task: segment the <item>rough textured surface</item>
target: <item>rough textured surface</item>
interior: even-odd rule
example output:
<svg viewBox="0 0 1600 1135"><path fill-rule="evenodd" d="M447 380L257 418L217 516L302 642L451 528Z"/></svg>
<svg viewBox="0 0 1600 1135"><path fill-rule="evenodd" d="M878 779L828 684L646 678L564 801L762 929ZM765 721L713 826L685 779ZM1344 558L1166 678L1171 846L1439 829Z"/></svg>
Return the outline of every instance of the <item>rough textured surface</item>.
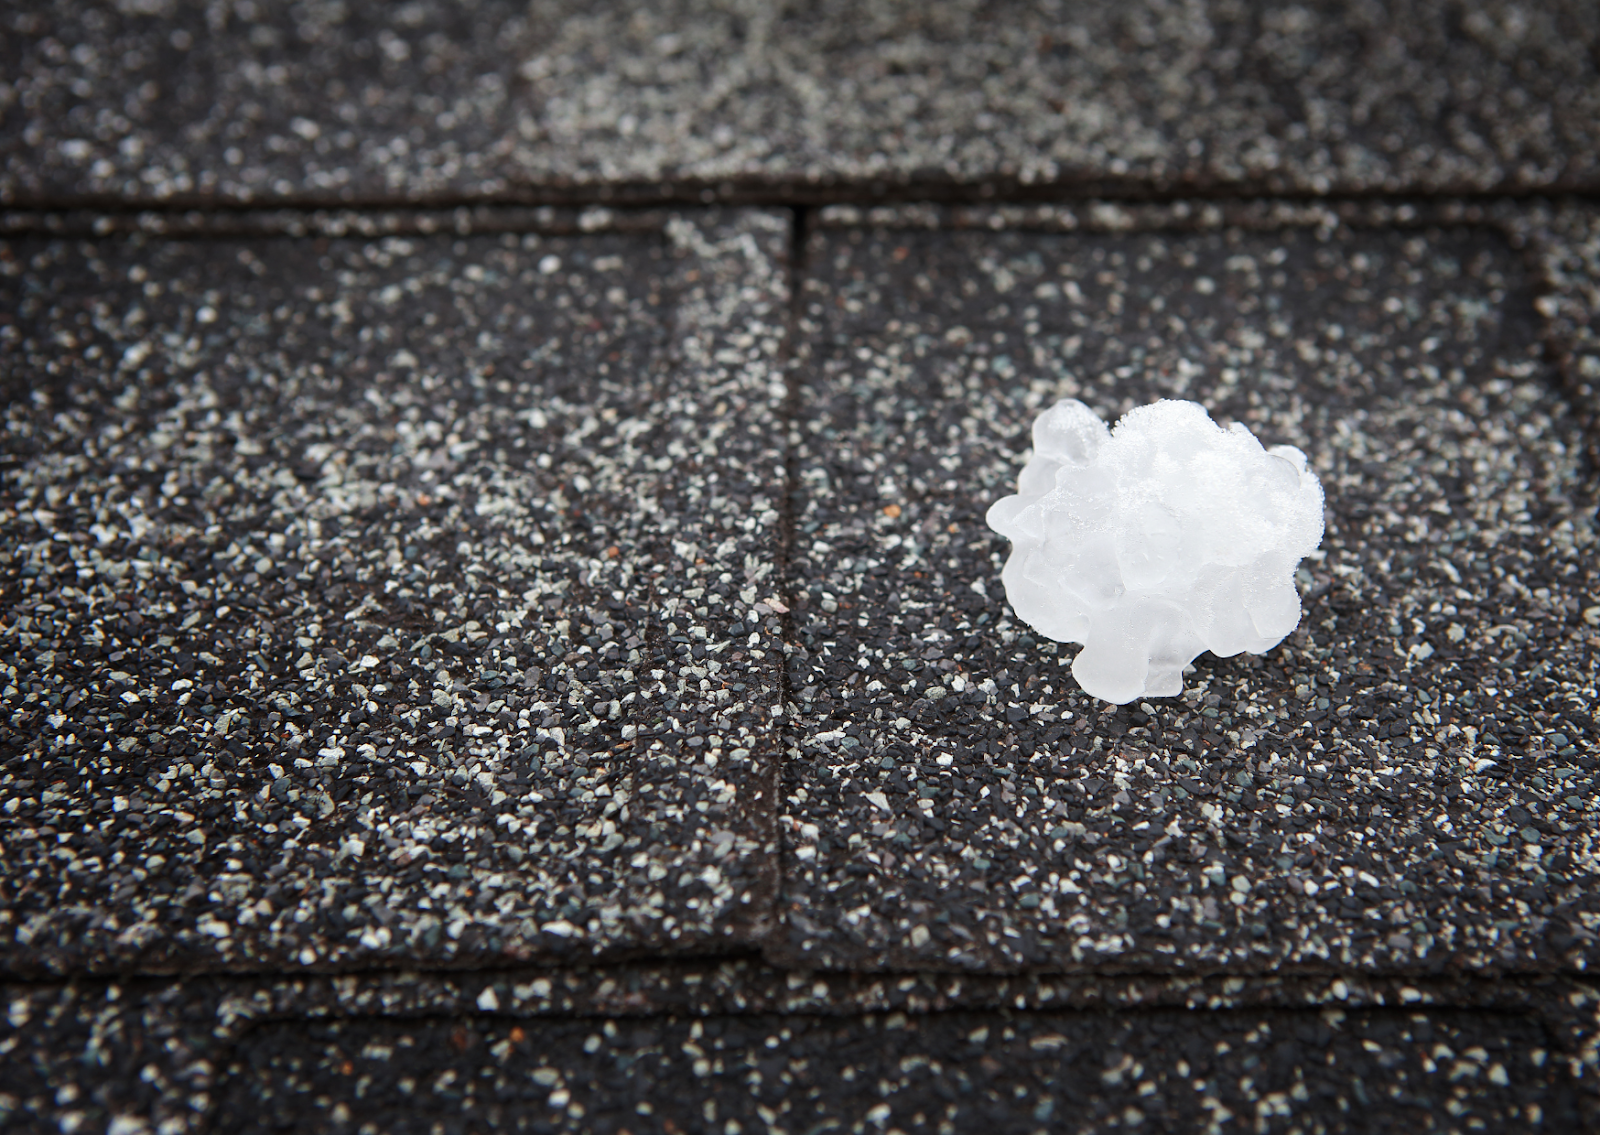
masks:
<svg viewBox="0 0 1600 1135"><path fill-rule="evenodd" d="M812 184L852 181L1071 183L1181 186L1246 185L1277 190L1460 189L1594 179L1593 115L1600 86L1595 62L1584 46L1596 39L1596 13L1577 3L1477 6L1471 14L1435 0L1380 8L1326 3L1268 12L1230 3L957 4L917 5L888 1L707 14L696 4L657 6L650 15L616 9L563 10L558 33L522 70L539 101L539 143L520 147L517 155L534 174L613 183L686 176L703 181L784 178Z"/></svg>
<svg viewBox="0 0 1600 1135"><path fill-rule="evenodd" d="M770 891L776 620L761 602L774 588L777 358L786 304L782 215L677 216L652 232L349 239L13 239L0 248L0 340L10 457L0 500L0 595L4 595L0 879L0 966L10 973L371 965L704 948L746 935L763 920Z"/></svg>
<svg viewBox="0 0 1600 1135"><path fill-rule="evenodd" d="M426 0L366 12L333 5L54 2L10 11L0 27L0 200L55 204L67 196L123 201L399 200L565 193L656 196L659 192L845 192L847 186L1061 185L1120 189L1428 192L1596 185L1600 169L1600 77L1591 48L1600 35L1596 8L1583 0L1461 5L1442 0L1353 5L1327 1L1268 11L1226 0L1196 3L837 3L785 8L695 4L485 3L468 12Z"/></svg>
<svg viewBox="0 0 1600 1135"><path fill-rule="evenodd" d="M516 132L510 103L526 28L526 6L501 0L464 7L425 0L369 10L333 3L180 3L170 0L114 4L63 0L15 6L0 21L0 152L4 153L3 199L59 202L85 195L117 200L405 200L505 192L506 151Z"/></svg>
<svg viewBox="0 0 1600 1135"><path fill-rule="evenodd" d="M1161 978L805 975L730 962L455 974L93 982L0 989L12 1032L1 1043L0 1117L8 1131L139 1130L142 1121L169 1133L230 1128L289 1115L301 1129L337 1128L334 1110L392 1109L399 1094L431 1122L451 1123L451 1104L573 1127L617 1118L616 1106L633 1107L629 1130L703 1130L706 1099L746 1130L794 1129L792 1116L834 1105L855 1111L853 1127L882 1103L907 1131L920 1110L930 1130L948 1107L975 1106L995 1122L1039 1126L1032 1113L1053 1093L1052 1130L1072 1114L1050 1084L1085 1074L1094 1097L1140 1108L1150 1126L1189 1121L1207 1099L1274 1124L1342 1120L1337 1098L1358 1101L1355 1072L1370 1106L1406 1109L1425 1099L1470 1131L1470 1116L1498 1114L1511 1129L1583 1130L1570 1111L1592 1099L1570 1091L1595 1073L1600 1001L1592 987L1555 978L1506 982ZM308 1073L332 1076L297 1106L283 1100L285 1082ZM309 1070L303 1060L330 1039L351 1063ZM1012 1113L989 1093L1001 1085L1025 1088L1027 1105ZM1307 1042L1335 1050L1331 1071L1325 1051L1306 1060ZM444 1042L419 1053L399 1037ZM564 1088L569 1096L552 1109L549 1095ZM636 1110L641 1096L663 1120ZM637 1079L619 1082L625 1061Z"/></svg>
<svg viewBox="0 0 1600 1135"><path fill-rule="evenodd" d="M1529 276L1494 227L1410 231L1300 228L1064 235L929 229L920 213L898 228L824 217L807 248L793 590L798 649L789 663L803 724L786 776L785 960L815 966L1319 968L1428 972L1454 967L1583 968L1593 959L1596 867L1588 783L1594 772L1594 538L1577 433L1542 351ZM995 584L1006 547L983 528L979 510L1013 479L1034 413L1064 395L1088 400L1106 419L1161 395L1190 397L1308 453L1328 493L1328 537L1301 574L1307 613L1297 634L1266 658L1200 659L1185 701L1107 711L1061 680L1067 656L1014 624Z"/></svg>
<svg viewBox="0 0 1600 1135"><path fill-rule="evenodd" d="M1537 303L1546 320L1550 354L1558 361L1570 400L1587 430L1589 467L1600 470L1600 210L1589 204L1569 203L1561 207L1507 211L1508 226L1530 252L1545 288Z"/></svg>
<svg viewBox="0 0 1600 1135"><path fill-rule="evenodd" d="M11 985L0 1053L0 1114L10 1130L215 1131L221 1116L277 1115L294 1043L429 1028L447 1039L542 1043L586 1116L522 1115L577 1127L607 1113L621 1057L683 1130L706 1100L683 1038L764 1014L792 1035L774 1051L752 1030L756 1072L802 1077L790 1110L827 1101L934 1128L951 1103L920 1059L962 1069L988 1122L1032 1130L1045 1081L1079 1076L1156 1126L1192 1127L1196 1102L1157 1056L1118 1087L1061 1054L1073 1045L1153 1047L1150 1009L1210 1043L1217 1104L1288 1128L1304 1102L1269 1077L1306 1062L1278 1044L1339 1010L1383 1050L1332 1047L1374 1082L1507 1129L1593 1127L1600 1000L1584 983L1527 972L1589 966L1595 925L1589 814L1596 592L1580 438L1556 391L1576 392L1593 292L1582 207L1249 204L830 211L815 219L803 306L787 313L783 219L761 214L466 212L8 217L0 348L8 364L3 870L9 974L256 968L263 976ZM1329 486L1331 543L1301 578L1308 633L1256 666L1202 665L1203 690L1173 713L1099 713L1050 679L1060 662L1004 624L995 581L1004 547L981 528L982 507L1015 475L1033 410L1071 388L1108 416L1163 392L1195 397L1307 449ZM714 1099L751 1131L782 1105L729 1081L752 1047L725 1041ZM771 778L779 742L790 749L781 924L772 924ZM592 955L722 951L732 944L782 963L572 965ZM949 1055L969 1042L942 1014L998 1015L1000 1073ZM895 1093L856 1097L841 1054L859 1051ZM774 384L791 315L800 315L794 388ZM338 1103L332 1081L291 1122L313 1129ZM616 580L623 611L580 598L595 578ZM776 723L778 635L791 652L785 713ZM1004 1030L1068 1040L1005 1050ZM1403 1041L1418 1014L1446 1041ZM726 744L743 727L753 736L747 768ZM412 965L455 972L323 975ZM523 955L566 969L494 970ZM1028 1092L1012 1112L984 1092Z"/></svg>
<svg viewBox="0 0 1600 1135"><path fill-rule="evenodd" d="M1600 187L1599 8L1582 1L1251 4L1216 2L652 5L40 0L0 15L0 972L0 1129L175 1135L256 1124L340 1130L336 1109L391 1108L395 1126L459 1131L496 1106L535 1129L695 1130L806 1131L802 1116L864 1131L1058 1128L1076 1118L1145 1129L1600 1129L1600 995L1583 979L1595 956L1594 688L1600 617L1592 523L1600 455L1600 259L1594 203L1521 193ZM1015 475L1034 411L1070 391L1110 416L1162 393L1196 398L1312 455L1334 505L1327 551L1297 578L1308 620L1260 663L1201 661L1192 699L1105 714L1059 682L1064 660L1005 619L983 509ZM721 197L781 211L665 214ZM350 1077L305 1058L349 1041ZM421 1041L428 1070L396 1106L412 1055ZM860 208L888 197L962 206Z"/></svg>
<svg viewBox="0 0 1600 1135"><path fill-rule="evenodd" d="M1191 1129L1245 1118L1258 1131L1288 1131L1314 1118L1326 1131L1539 1130L1570 1127L1577 1118L1570 1093L1548 1060L1547 1040L1536 1022L1508 1016L1328 1010L1320 1013L1209 1014L1200 1026L1184 1011L1110 1016L1054 1013L819 1018L796 1015L619 1021L518 1022L504 1019L272 1026L245 1037L230 1067L231 1082L216 1115L221 1128L240 1131L354 1131L369 1123L391 1132L429 1132L442 1121L480 1130L615 1132L634 1130L875 1128L950 1133L969 1130L1082 1132L1141 1127L1149 1116Z"/></svg>

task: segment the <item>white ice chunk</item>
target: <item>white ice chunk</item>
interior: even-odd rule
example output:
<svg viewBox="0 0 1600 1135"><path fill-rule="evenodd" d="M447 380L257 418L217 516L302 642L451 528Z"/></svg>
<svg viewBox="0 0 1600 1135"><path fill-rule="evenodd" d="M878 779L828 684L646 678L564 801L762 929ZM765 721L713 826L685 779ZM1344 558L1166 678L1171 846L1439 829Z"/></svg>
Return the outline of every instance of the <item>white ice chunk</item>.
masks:
<svg viewBox="0 0 1600 1135"><path fill-rule="evenodd" d="M996 502L987 514L989 525L1014 543L1002 576L1008 598L1020 618L1046 637L1083 644L1072 671L1086 692L1113 703L1180 694L1184 667L1205 649L1222 656L1270 650L1298 625L1301 612L1294 577L1299 560L1317 548L1323 535L1323 491L1301 451L1285 445L1267 450L1242 423L1224 430L1195 402L1166 400L1130 411L1111 431L1084 403L1066 399L1043 413L1033 426L1034 451L1019 477L1018 493Z"/></svg>

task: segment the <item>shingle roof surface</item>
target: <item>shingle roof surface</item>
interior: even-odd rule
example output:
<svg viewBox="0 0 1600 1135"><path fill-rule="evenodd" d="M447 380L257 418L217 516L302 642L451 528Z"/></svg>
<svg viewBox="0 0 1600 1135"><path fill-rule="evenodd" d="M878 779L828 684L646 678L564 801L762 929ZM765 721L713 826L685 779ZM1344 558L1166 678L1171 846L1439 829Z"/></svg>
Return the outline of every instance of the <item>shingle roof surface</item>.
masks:
<svg viewBox="0 0 1600 1135"><path fill-rule="evenodd" d="M0 978L0 1125L11 1131L574 1131L1347 1130L1586 1130L1596 1125L1600 1040L1594 823L1600 254L1592 5L864 5L798 8L182 4L39 4L0 17ZM1110 418L1157 397L1187 397L1309 455L1328 493L1327 538L1301 569L1302 625L1264 657L1198 658L1184 697L1112 709L1076 689L1067 648L1037 638L1005 605L986 507L1014 483L1037 411L1070 395Z"/></svg>

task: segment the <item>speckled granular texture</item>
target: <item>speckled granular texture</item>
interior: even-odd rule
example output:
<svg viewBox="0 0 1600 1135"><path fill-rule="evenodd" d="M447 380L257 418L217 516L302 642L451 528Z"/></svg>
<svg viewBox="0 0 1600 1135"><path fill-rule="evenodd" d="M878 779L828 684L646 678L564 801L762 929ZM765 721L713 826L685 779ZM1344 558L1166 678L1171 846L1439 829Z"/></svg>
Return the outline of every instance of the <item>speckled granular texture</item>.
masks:
<svg viewBox="0 0 1600 1135"><path fill-rule="evenodd" d="M687 2L636 11L564 5L558 35L521 69L539 102L537 142L520 144L515 155L542 180L577 174L584 182L648 182L684 176L709 182L783 178L807 184L984 182L1256 186L1276 190L1431 189L1591 182L1596 173L1593 115L1600 106L1600 72L1583 46L1598 35L1595 12L1576 3L1477 7L1471 15L1429 0L1383 9L1319 3L1269 13L1224 3L911 5L889 0L712 16Z"/></svg>
<svg viewBox="0 0 1600 1135"><path fill-rule="evenodd" d="M1471 4L1416 0L1384 6L1322 2L1269 10L1233 3L905 3L900 0L743 9L696 4L488 3L467 12L426 0L366 12L333 4L181 4L165 0L109 5L59 0L6 14L0 46L0 200L56 205L67 197L151 201L382 200L572 194L656 198L661 193L822 192L859 197L854 187L1034 186L1404 193L1547 187L1594 188L1600 171L1600 75L1591 48L1600 36L1600 16L1588 0Z"/></svg>
<svg viewBox="0 0 1600 1135"><path fill-rule="evenodd" d="M0 12L0 969L0 1129L174 1135L239 1127L347 1130L386 1108L393 1129L466 1130L495 1108L533 1130L802 1131L833 1118L851 1130L1222 1129L1600 1129L1600 992L1585 982L1600 925L1594 836L1600 598L1593 525L1600 436L1600 224L1594 204L1521 192L1600 189L1600 8L1583 0L1252 6L1233 3L662 5L212 2L49 0ZM1110 417L1162 394L1193 398L1311 454L1329 491L1329 543L1301 574L1302 631L1261 661L1201 659L1189 699L1106 713L1060 681L1071 652L1032 640L1005 612L983 507L1015 477L1033 412L1068 393ZM714 200L852 204L821 213L652 211ZM861 210L884 197L968 204Z"/></svg>
<svg viewBox="0 0 1600 1135"><path fill-rule="evenodd" d="M1545 207L1508 212L1509 227L1531 253L1544 287L1537 306L1548 321L1547 334L1551 355L1556 358L1566 381L1566 392L1588 429L1590 466L1600 470L1600 210L1590 203L1568 203L1556 208ZM1600 611L1591 616L1600 627Z"/></svg>
<svg viewBox="0 0 1600 1135"><path fill-rule="evenodd" d="M758 927L770 900L777 620L765 604L776 582L778 355L787 305L783 214L678 215L648 232L323 239L12 238L0 246L0 366L6 386L7 463L0 486L0 849L0 968L13 975L220 968L344 967L722 948Z"/></svg>
<svg viewBox="0 0 1600 1135"><path fill-rule="evenodd" d="M112 5L79 0L17 5L0 18L0 199L42 201L54 207L75 196L129 200L409 200L505 193L507 148L516 134L512 103L518 57L528 49L525 4L497 0L465 7L427 0L369 9L333 3L187 3L157 0Z"/></svg>
<svg viewBox="0 0 1600 1135"><path fill-rule="evenodd" d="M1072 1119L1061 1090L1066 1083L1109 1124L1137 1106L1151 1126L1195 1127L1190 1117L1219 1104L1268 1128L1354 1130L1369 1109L1396 1121L1426 1103L1439 1130L1471 1130L1494 1115L1506 1129L1585 1130L1572 1112L1589 1098L1571 1091L1593 1073L1597 999L1593 987L1556 978L1510 982L1111 977L858 976L782 973L746 961L496 973L94 982L0 988L11 1030L0 1044L0 1119L8 1131L98 1130L116 1117L134 1131L140 1119L173 1135L283 1121L296 1130L335 1129L341 1103L357 1125L382 1110L400 1130L410 1114L447 1125L498 1113L501 1121L594 1131L615 1120L633 1130L704 1130L707 1098L745 1130L805 1130L794 1117L820 1113L872 1131L871 1109L886 1105L900 1130L943 1130L948 1108L1033 1131L1036 1111L1053 1095L1049 1131ZM288 1100L284 1089L313 1080L319 1089Z"/></svg>
<svg viewBox="0 0 1600 1135"><path fill-rule="evenodd" d="M797 647L789 666L803 719L786 774L785 940L769 956L808 966L993 969L1025 966L1258 971L1273 967L1427 973L1458 969L1587 967L1600 918L1593 824L1595 628L1584 614L1597 600L1591 485L1581 475L1581 439L1545 361L1530 277L1498 229L1261 228L1109 234L998 232L860 226L824 215L806 250L795 545L791 569ZM1159 396L1189 397L1309 454L1328 493L1327 539L1300 576L1306 613L1298 632L1266 658L1200 659L1185 701L1105 712L1064 680L1068 655L1014 624L997 586L1006 546L983 528L980 509L1013 479L1036 411L1064 395L1083 398L1108 419Z"/></svg>
<svg viewBox="0 0 1600 1135"><path fill-rule="evenodd" d="M612 1133L636 1130L883 1130L918 1131L1082 1132L1141 1127L1149 1114L1192 1131L1241 1119L1262 1132L1301 1130L1308 1121L1325 1131L1537 1131L1574 1122L1574 1104L1547 1061L1528 1057L1545 1043L1537 1023L1513 1017L1329 1010L1320 1013L1215 1014L1203 1036L1182 1011L1124 1015L963 1013L918 1017L817 1018L802 1016L547 1022L478 1019L266 1027L244 1038L234 1059L216 1123L229 1131L354 1131L369 1123L389 1132L431 1132L441 1121L459 1130Z"/></svg>

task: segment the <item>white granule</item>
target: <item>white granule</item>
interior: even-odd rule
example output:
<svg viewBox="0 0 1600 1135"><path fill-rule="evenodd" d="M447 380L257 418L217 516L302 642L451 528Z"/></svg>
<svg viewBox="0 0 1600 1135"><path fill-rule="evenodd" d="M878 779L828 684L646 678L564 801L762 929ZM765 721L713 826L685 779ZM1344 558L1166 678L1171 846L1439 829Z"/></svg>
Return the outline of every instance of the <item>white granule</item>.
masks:
<svg viewBox="0 0 1600 1135"><path fill-rule="evenodd" d="M1294 577L1299 560L1319 546L1323 531L1323 492L1303 453L1289 445L1265 449L1243 424L1221 429L1197 402L1166 400L1128 412L1111 431L1083 402L1066 399L1042 414L1033 425L1034 452L1019 477L1018 492L995 503L987 514L988 525L1014 543L1001 578L1017 615L1044 636L1083 644L1071 670L1086 693L1114 703L1181 693L1183 668L1205 649L1221 656L1270 650L1297 626L1301 612Z"/></svg>

